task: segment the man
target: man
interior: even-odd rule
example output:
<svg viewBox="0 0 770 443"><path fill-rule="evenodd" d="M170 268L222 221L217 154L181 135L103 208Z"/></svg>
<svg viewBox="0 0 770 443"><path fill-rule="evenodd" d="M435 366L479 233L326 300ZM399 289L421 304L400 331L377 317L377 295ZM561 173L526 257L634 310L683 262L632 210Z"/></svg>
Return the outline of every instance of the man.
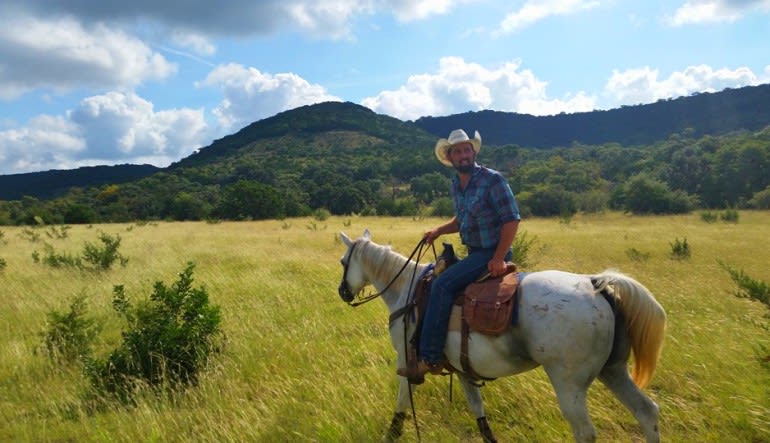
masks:
<svg viewBox="0 0 770 443"><path fill-rule="evenodd" d="M506 180L500 173L477 164L476 158L481 146L481 137L477 131L471 140L461 128L451 132L448 139L439 139L435 147L435 155L442 164L453 167L457 174L452 178L451 191L455 214L451 220L425 233L425 240L430 243L441 235L459 232L462 242L468 249L468 255L435 278L431 287L431 294L423 321L419 344L418 359L397 370L398 374L419 383L426 373L439 374L444 366L444 349L454 296L487 271L493 276L502 275L512 255L511 249L518 227L520 216L513 192Z"/></svg>

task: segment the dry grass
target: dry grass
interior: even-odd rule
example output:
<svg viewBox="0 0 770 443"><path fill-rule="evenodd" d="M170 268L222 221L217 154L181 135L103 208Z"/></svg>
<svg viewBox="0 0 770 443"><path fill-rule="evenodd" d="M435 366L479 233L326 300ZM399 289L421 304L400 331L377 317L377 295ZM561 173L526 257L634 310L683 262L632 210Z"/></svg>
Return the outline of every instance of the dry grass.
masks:
<svg viewBox="0 0 770 443"><path fill-rule="evenodd" d="M15 227L0 227L0 256L7 264L0 274L0 441L152 441L175 442L200 441L295 441L348 442L379 441L390 420L396 392L394 356L387 335L387 311L378 301L351 311L336 295L343 249L335 234L342 229L353 237L370 227L375 240L408 255L422 233L440 219L351 218L305 219L241 223L163 223L140 225L73 226L66 239L49 239L41 227L36 231L58 251L81 252L84 241L96 242L99 230L122 237L121 253L130 259L127 266L96 274L35 264L30 255L43 246L28 239ZM615 213L576 217L568 222L552 219L533 219L523 222L520 230L537 239L531 270L554 268L591 273L614 267L644 283L667 310L669 322L662 358L647 393L661 406L661 433L665 441L770 442L770 372L756 362L756 346L768 343L766 307L731 295L734 285L717 259L758 279L770 281L770 212L741 212L739 224L703 223L697 215L638 218ZM155 281L173 282L188 260L196 263L195 284L206 286L212 302L221 306L227 339L226 351L204 376L200 386L172 399L142 398L135 407L114 406L90 411L83 395L86 383L76 366L55 368L35 350L50 309L64 310L76 295L86 295L89 310L105 327L96 352L102 355L117 345L121 326L111 310L112 285L124 284L130 298L146 298ZM553 391L541 369L488 384L484 391L490 423L501 441L540 442L570 441L571 435L558 410ZM481 441L456 383L452 404L448 403L448 379L433 377L415 394L423 441ZM598 383L589 393L589 407L601 441L641 441L634 418ZM686 238L692 250L691 260L669 260L670 242ZM415 441L414 427L407 422L403 442ZM650 255L646 260L631 260L628 249Z"/></svg>

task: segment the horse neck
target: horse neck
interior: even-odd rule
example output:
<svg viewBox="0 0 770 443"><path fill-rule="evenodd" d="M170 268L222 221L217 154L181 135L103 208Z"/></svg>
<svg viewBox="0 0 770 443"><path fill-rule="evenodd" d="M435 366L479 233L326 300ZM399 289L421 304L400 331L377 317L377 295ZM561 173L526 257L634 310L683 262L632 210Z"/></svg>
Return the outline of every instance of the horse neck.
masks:
<svg viewBox="0 0 770 443"><path fill-rule="evenodd" d="M370 242L362 253L364 267L367 271L369 280L378 292L382 293L382 297L391 312L401 308L405 303L410 291L414 289L416 282L421 276L427 265L421 265L414 261L407 258L385 246L378 245Z"/></svg>

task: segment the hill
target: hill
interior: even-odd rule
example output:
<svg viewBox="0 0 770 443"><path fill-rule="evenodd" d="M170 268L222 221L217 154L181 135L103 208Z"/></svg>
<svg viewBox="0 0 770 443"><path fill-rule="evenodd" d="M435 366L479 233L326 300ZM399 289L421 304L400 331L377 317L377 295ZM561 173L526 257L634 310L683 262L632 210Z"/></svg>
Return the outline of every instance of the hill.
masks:
<svg viewBox="0 0 770 443"><path fill-rule="evenodd" d="M330 102L296 108L254 123L165 168L102 167L24 175L27 188L0 180L0 188L52 200L26 199L0 202L0 224L51 223L83 223L162 219L187 220L216 219L259 219L304 216L323 210L332 214L405 215L451 215L452 205L447 192L452 170L437 162L432 149L437 138L449 132L431 134L417 124L441 119L406 122L379 114L354 103ZM611 138L597 129L602 122L596 113L553 117L578 119L563 127L583 127L583 138L550 150L504 138L496 144L495 125L470 127L482 131L485 142L478 161L502 172L509 179L524 215L548 216L617 209L638 213L682 213L698 208L770 208L770 126L765 118L770 101L755 104L754 114L748 111L752 96L743 93L721 103L733 103L736 113L719 118L715 111L692 120L679 116L678 126L661 117L669 126L660 125L649 131L662 138L646 144L639 142L641 124L623 124L624 119L635 119L652 112L643 107L605 112L616 117ZM549 137L559 137L560 126L537 126L542 146ZM590 130L617 141L588 145ZM466 117L488 115L504 121L507 115L486 110ZM582 126L579 119L592 115L597 119ZM118 175L126 171L136 172L136 180ZM694 107L693 96L677 110ZM73 192L62 192L69 186L81 187ZM527 116L542 122L558 121ZM673 101L648 106L669 106ZM671 109L657 114L677 114Z"/></svg>
<svg viewBox="0 0 770 443"><path fill-rule="evenodd" d="M151 165L125 165L83 167L71 170L53 170L42 172L0 175L0 200L17 200L26 195L44 199L49 199L64 195L71 187L92 187L107 184L120 184L141 179L157 172L162 169Z"/></svg>
<svg viewBox="0 0 770 443"><path fill-rule="evenodd" d="M691 131L694 136L719 135L741 130L756 131L770 124L770 84L725 90L720 92L695 94L691 96L659 101L651 104L622 107L618 109L548 116L537 116L488 110L458 114L444 117L424 117L415 121L416 125L434 135L443 137L453 129L463 128L468 132L478 129L486 143L498 145L513 144L525 147L548 148L575 144L596 145L614 142L625 146L649 144L668 138L672 134Z"/></svg>
<svg viewBox="0 0 770 443"><path fill-rule="evenodd" d="M719 135L742 131L756 131L770 124L770 84L694 95L645 105L629 106L611 110L548 116L536 116L488 110L441 117L424 117L412 122L377 114L362 106L347 102L331 102L299 107L253 123L234 133L165 168L142 165L103 166L0 176L0 200L15 200L27 195L43 199L50 199L64 194L69 188L129 183L162 171L173 172L181 169L219 165L224 169L240 162L246 157L255 160L267 157L286 159L311 155L316 158L341 153L330 148L353 150L356 154L405 156L403 173L415 170L413 160L414 150L427 151L437 137L444 137L453 129L461 127L471 134L475 129L481 132L485 145L513 145L530 148L568 147L574 144L593 145L616 143L624 146L647 145L665 140L673 134L689 132L692 136ZM272 173L263 170L256 176ZM320 134L326 134L320 139L315 138Z"/></svg>

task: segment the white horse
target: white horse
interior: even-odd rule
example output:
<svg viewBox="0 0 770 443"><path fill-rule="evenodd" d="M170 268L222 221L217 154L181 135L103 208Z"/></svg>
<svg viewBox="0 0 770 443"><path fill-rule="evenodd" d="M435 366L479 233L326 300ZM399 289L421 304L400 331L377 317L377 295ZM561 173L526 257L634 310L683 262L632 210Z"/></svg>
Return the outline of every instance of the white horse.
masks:
<svg viewBox="0 0 770 443"><path fill-rule="evenodd" d="M492 379L524 372L542 365L555 390L561 412L570 425L576 442L595 442L596 432L585 406L588 386L598 377L636 418L648 442L659 442L658 406L641 391L653 375L660 355L665 329L666 316L662 307L642 284L621 273L606 271L596 275L581 275L553 270L527 273L520 283L517 324L498 337L471 332L469 355L472 367L479 376ZM365 286L372 284L392 314L402 309L410 298L409 291L428 265L418 263L372 241L368 230L355 242L342 232L339 236L347 248L341 260L344 270L339 292L345 302L352 304ZM497 441L488 426L478 385L462 373L458 373L467 400L486 442ZM401 377L395 412L388 433L389 440L400 436L410 401L410 386L406 378ZM414 332L415 322L391 321L390 334L397 355L397 368L407 365L405 343ZM461 334L450 327L444 354L453 368L462 368L460 360ZM629 376L628 361L632 351L634 356L633 379ZM608 298L617 306L615 312Z"/></svg>

